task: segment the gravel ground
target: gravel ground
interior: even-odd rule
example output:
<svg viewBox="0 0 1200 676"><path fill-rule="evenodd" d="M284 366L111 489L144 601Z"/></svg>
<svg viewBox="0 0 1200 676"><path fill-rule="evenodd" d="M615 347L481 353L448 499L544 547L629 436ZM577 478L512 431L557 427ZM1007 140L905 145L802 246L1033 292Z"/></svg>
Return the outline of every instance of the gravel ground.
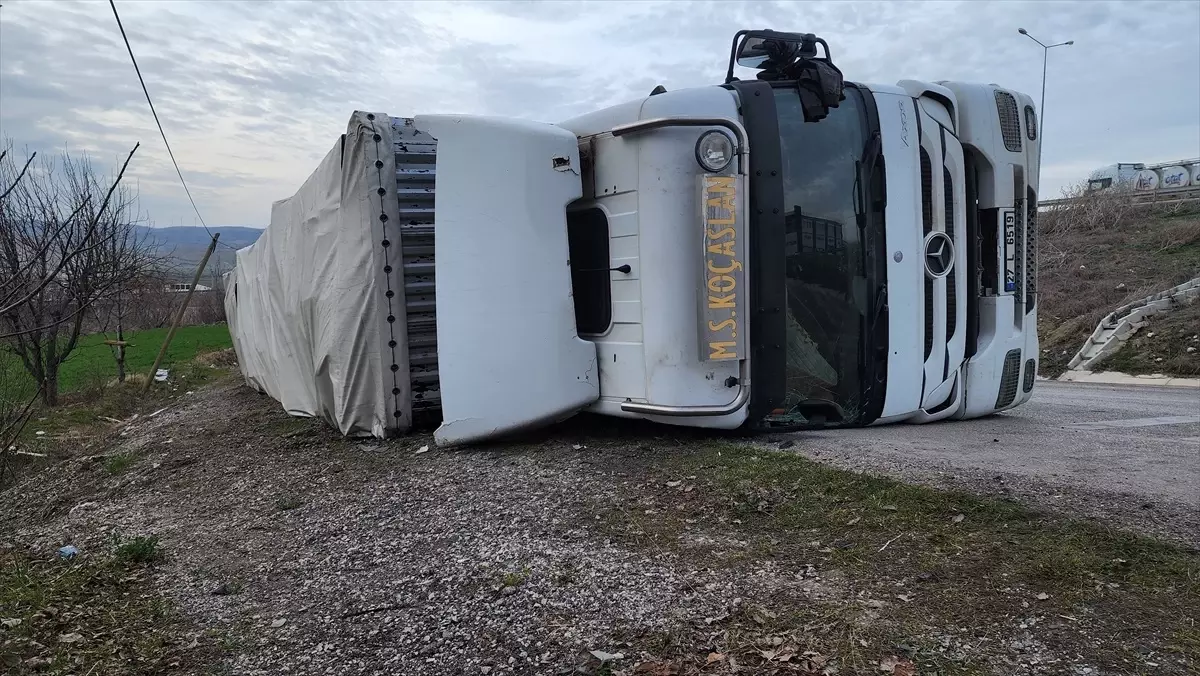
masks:
<svg viewBox="0 0 1200 676"><path fill-rule="evenodd" d="M35 510L14 505L13 522L30 524L15 531L13 538L43 551L70 540L84 551L101 548L113 528L128 534L153 533L161 537L170 560L159 579L164 591L203 627L221 633L234 654L228 668L237 674L398 674L567 673L599 664L590 652L626 653L637 638L728 613L747 598L766 597L785 587L820 594L817 578L797 584L751 567L735 579L724 572L692 568L662 549L631 549L594 532L599 510L612 506L618 487L631 481L613 459L558 440L523 445L518 450L419 452L433 444L425 437L387 443L340 440L315 423L283 419L274 402L239 386L199 392L193 402L125 430L119 449L141 455L138 465L105 489L94 460L76 459L74 471L46 472L25 486L26 493L90 495L86 500L62 500ZM709 550L738 545L701 537L695 543ZM26 520L32 510L51 517L46 521Z"/></svg>
<svg viewBox="0 0 1200 676"><path fill-rule="evenodd" d="M14 540L42 552L71 541L86 554L102 547L111 532L160 535L169 558L156 583L198 627L197 640L219 641L228 658L221 674L539 674L602 673L595 651L623 657L602 666L607 673L666 673L647 658L675 636L687 636L693 655L731 637L719 620L771 605L821 606L852 621L869 623L884 604L832 570L781 569L769 559L749 557L737 571L706 564L714 556L736 556L746 545L701 516L690 520L684 542L631 544L608 536L611 514L637 510L644 514L673 510L673 499L643 464L657 445L687 443L690 435L658 427L634 427L635 436L602 441L571 434L572 427L485 450L438 452L426 436L388 442L342 440L317 423L286 418L270 398L229 383L199 391L187 402L114 433L115 452L135 452L139 461L116 478L105 475L93 459L81 456L35 476L17 493L0 494L0 524ZM986 654L996 673L1101 673L1045 648L1035 634L1036 617L1006 617L1000 639L969 636L954 628L929 628L928 638L947 655ZM816 654L786 665L807 673L868 673L835 669ZM932 474L897 465L897 474L928 479ZM862 459L834 455L834 463L855 467ZM722 674L733 672L732 658L721 657ZM895 646L871 646L887 655Z"/></svg>

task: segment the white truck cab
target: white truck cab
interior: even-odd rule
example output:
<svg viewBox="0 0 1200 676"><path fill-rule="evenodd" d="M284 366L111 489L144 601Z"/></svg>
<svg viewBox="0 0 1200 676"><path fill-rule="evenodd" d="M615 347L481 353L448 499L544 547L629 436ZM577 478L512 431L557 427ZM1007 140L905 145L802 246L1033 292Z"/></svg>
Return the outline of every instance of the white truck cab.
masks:
<svg viewBox="0 0 1200 676"><path fill-rule="evenodd" d="M1039 136L1031 98L996 85L906 81L891 86L843 82L824 41L810 34L740 31L735 37L724 84L665 92L553 124L470 116L395 118L369 132L396 150L368 171L395 172L395 207L381 184L382 210L396 215L386 255L385 287L389 304L390 355L381 349L381 392L393 414L357 427L383 435L404 431L424 417L440 420L438 443L465 443L562 419L581 411L708 428L801 429L976 417L1008 409L1029 399L1037 367L1036 219ZM754 80L733 78L735 63L757 70Z"/></svg>
<svg viewBox="0 0 1200 676"><path fill-rule="evenodd" d="M1089 176L1086 188L1087 193L1111 188L1115 185L1119 186L1133 184L1141 172L1147 168L1144 163L1117 163L1092 171Z"/></svg>

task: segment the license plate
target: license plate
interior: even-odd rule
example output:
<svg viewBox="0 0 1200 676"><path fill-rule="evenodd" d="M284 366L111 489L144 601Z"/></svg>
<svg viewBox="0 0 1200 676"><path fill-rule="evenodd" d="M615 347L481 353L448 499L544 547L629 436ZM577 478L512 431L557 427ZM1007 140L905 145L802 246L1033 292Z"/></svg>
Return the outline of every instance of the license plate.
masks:
<svg viewBox="0 0 1200 676"><path fill-rule="evenodd" d="M744 271L745 239L738 213L741 208L737 177L706 174L700 177L701 186L704 262L700 293L701 302L700 321L700 358L704 361L725 361L745 358L745 335L748 316L745 311L747 292Z"/></svg>
<svg viewBox="0 0 1200 676"><path fill-rule="evenodd" d="M1002 209L1004 240L1003 239L1005 265L1004 272L1004 290L1009 293L1016 289L1016 274L1017 270L1016 251L1016 244L1015 209Z"/></svg>

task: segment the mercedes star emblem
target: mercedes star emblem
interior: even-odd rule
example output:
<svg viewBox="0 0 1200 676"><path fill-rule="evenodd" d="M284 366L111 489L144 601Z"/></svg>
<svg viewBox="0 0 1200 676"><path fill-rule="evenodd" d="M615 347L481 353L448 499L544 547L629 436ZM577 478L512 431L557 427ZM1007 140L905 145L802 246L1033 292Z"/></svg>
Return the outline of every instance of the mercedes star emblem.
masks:
<svg viewBox="0 0 1200 676"><path fill-rule="evenodd" d="M944 232L936 231L931 233L925 238L924 247L925 254L924 259L927 274L933 278L943 278L951 272L954 262L954 245L952 239Z"/></svg>

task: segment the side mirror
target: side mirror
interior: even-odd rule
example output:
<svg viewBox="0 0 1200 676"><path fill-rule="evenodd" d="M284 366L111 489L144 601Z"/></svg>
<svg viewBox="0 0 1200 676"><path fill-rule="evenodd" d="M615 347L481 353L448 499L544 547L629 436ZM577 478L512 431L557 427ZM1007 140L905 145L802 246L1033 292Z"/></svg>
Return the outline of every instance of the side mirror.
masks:
<svg viewBox="0 0 1200 676"><path fill-rule="evenodd" d="M789 63L799 57L811 58L816 55L816 43L801 40L787 39L782 36L778 38L751 35L744 39L739 46L736 58L738 65L750 68L758 68L769 61L780 65Z"/></svg>
<svg viewBox="0 0 1200 676"><path fill-rule="evenodd" d="M798 60L804 59L808 60L817 58L818 44L824 47L825 55L820 59L829 63L830 57L827 43L822 39L810 33L791 33L768 30L741 30L735 34L727 70L726 83L734 81L733 72L735 64L752 69L777 71L785 68Z"/></svg>
<svg viewBox="0 0 1200 676"><path fill-rule="evenodd" d="M770 58L766 48L766 39L759 37L751 37L741 42L737 51L736 60L737 64L744 67L753 68L757 68Z"/></svg>

